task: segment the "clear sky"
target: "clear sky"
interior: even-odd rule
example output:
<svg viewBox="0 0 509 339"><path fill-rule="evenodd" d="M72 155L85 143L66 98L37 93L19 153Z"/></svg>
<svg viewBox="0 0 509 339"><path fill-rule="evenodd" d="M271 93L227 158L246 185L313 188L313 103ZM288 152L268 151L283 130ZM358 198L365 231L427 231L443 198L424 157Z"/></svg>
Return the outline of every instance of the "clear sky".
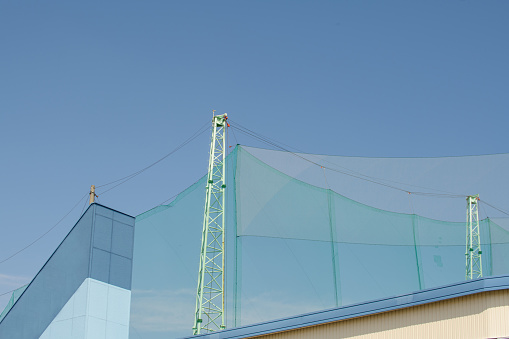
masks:
<svg viewBox="0 0 509 339"><path fill-rule="evenodd" d="M89 189L91 184L100 185L133 173L165 155L210 120L213 108L219 113L227 112L232 120L262 134L310 153L387 157L470 155L508 152L507 139L509 96L508 1L403 1L120 1L83 3L56 1L50 3L9 1L0 2L0 172L2 176L0 262L39 237L62 218ZM188 186L206 172L210 136L207 131L185 148L137 177L102 196L98 188L99 202L134 216L162 202ZM85 205L83 199L77 208L42 240L8 261L0 263L0 294L29 282L76 221ZM238 133L230 136L230 144L260 145ZM8 296L1 296L1 307Z"/></svg>

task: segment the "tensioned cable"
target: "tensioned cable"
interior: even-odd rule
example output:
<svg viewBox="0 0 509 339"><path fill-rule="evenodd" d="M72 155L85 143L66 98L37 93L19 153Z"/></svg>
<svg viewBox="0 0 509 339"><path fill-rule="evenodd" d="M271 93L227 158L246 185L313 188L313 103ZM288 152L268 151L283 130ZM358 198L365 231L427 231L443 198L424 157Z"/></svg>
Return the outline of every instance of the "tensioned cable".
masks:
<svg viewBox="0 0 509 339"><path fill-rule="evenodd" d="M123 180L142 172L158 163L163 160L167 157L175 152L175 149L155 162L140 170L131 174L116 180L112 181L108 183L96 186L96 188L99 188L104 187ZM190 142L192 138L204 132L204 131L201 130L209 124L210 123L206 123L196 132L190 137L180 145L176 147L178 148L183 146L187 143Z"/></svg>
<svg viewBox="0 0 509 339"><path fill-rule="evenodd" d="M467 195L425 192L411 191L392 185L375 180L379 180L392 181L387 179L381 179L368 176L361 173L350 170L349 171L359 174L354 174L326 166L304 157L280 145L276 142L268 138L258 134L248 129L243 127L236 123L232 122L232 127L237 129L240 132L280 149L304 160L317 166L336 172L353 177L376 184L404 192L418 195L449 198L463 198ZM399 183L409 186L413 186L438 191L440 190L413 185L403 183Z"/></svg>
<svg viewBox="0 0 509 339"><path fill-rule="evenodd" d="M209 128L205 127L210 123L205 123L200 129L169 153L153 163L138 171L129 175L111 182L98 186L96 188L107 186L116 183L120 181L118 184L101 193L101 195L115 188L147 170L152 167L159 163L168 157L182 148L195 139L203 133ZM0 265L1 264L9 260L30 247L40 240L49 233L61 223L81 202L88 194L87 192L71 209L67 214L66 214L54 225L39 237L32 242L26 246L0 261ZM84 205L86 207L86 200Z"/></svg>
<svg viewBox="0 0 509 339"><path fill-rule="evenodd" d="M174 149L156 161L149 165L131 174L119 179L112 181L108 183L96 186L98 188L105 187L117 183L117 184L102 192L101 195L106 193L121 185L137 176L147 170L164 160L194 140L206 131L208 130L209 123L207 122L190 137L180 144Z"/></svg>
<svg viewBox="0 0 509 339"><path fill-rule="evenodd" d="M238 144L238 141L236 136L235 133L234 129L231 129L232 131L233 136L235 139L236 144Z"/></svg>
<svg viewBox="0 0 509 339"><path fill-rule="evenodd" d="M281 236L259 235L253 234L244 234L242 235L238 235L238 237L252 237L259 238L278 239L282 239L304 241L309 242L330 243L330 240L315 239L303 238L287 236ZM358 245L377 246L403 247L413 247L416 245L412 243L403 244L387 243L381 243L369 242L371 243L364 242L344 241L334 240L333 243L340 244ZM433 244L422 244L417 246L424 247L463 247L466 245L464 243L458 244L452 244L448 243L444 244L442 243L438 244L434 243ZM491 244L508 244L508 242L494 242ZM455 223L461 223L460 221ZM482 244L486 245L485 243Z"/></svg>
<svg viewBox="0 0 509 339"><path fill-rule="evenodd" d="M406 183L389 179L370 176L357 171L355 171L345 167L321 158L313 154L310 154L291 146L286 144L267 137L253 131L235 122L235 125L256 135L260 138L268 140L274 142L274 143L283 145L292 149L300 153L317 158L321 161L323 161L335 166L342 168L348 171L370 179L386 181L403 185L408 186L426 189L429 190L434 191L451 194L455 197L466 197L466 194L457 194L453 192L447 191L416 185ZM284 149L279 146L275 146L287 152L294 153Z"/></svg>
<svg viewBox="0 0 509 339"><path fill-rule="evenodd" d="M268 144L276 147L284 151L292 154L303 159L304 160L321 167L347 175L358 177L350 173L346 173L342 171L322 165L318 163L306 158L299 155L279 145L280 144L284 145L297 151L301 153L306 153L293 147L276 141L246 128L242 126L237 123L234 123L236 128L242 133L247 134ZM387 179L378 178L370 176L363 174L333 163L328 161L324 159L319 159L321 160L342 168L361 176L373 180L382 180L397 183L408 186L423 188L440 192L449 193L451 194L444 194L421 192L413 192L403 189L398 189L405 192L424 195L434 195L448 197L467 197L463 194L455 194L451 192L443 191L431 188L409 184L391 180ZM388 185L388 187L395 188L394 186ZM379 184L384 185L383 183L377 182ZM309 154L305 154L308 155L313 156L315 155ZM366 180L362 178L358 179Z"/></svg>
<svg viewBox="0 0 509 339"><path fill-rule="evenodd" d="M166 203L175 198L183 192L179 192L181 193L178 193L174 195L162 202L155 207L158 207L165 204Z"/></svg>
<svg viewBox="0 0 509 339"><path fill-rule="evenodd" d="M178 193L175 194L168 198L164 201L162 202L150 209L137 215L137 217L146 213L158 207L162 206L168 202L169 202L176 198L185 192L200 181L206 175L207 174L203 175L192 184Z"/></svg>
<svg viewBox="0 0 509 339"><path fill-rule="evenodd" d="M0 294L0 296L3 296L11 293L23 287L28 285L29 284L24 284L26 285L23 285L17 288L7 292L5 292L2 294Z"/></svg>
<svg viewBox="0 0 509 339"><path fill-rule="evenodd" d="M158 207L165 204L166 203L177 197L181 194L185 192L188 189L200 181L206 174L200 177L200 178L183 190L167 199L156 206L157 207Z"/></svg>
<svg viewBox="0 0 509 339"><path fill-rule="evenodd" d="M241 129L238 127L232 125L232 127L237 129L240 132L251 136L261 141L278 148L293 155L313 164L317 166L325 168L330 170L361 179L382 185L388 187L405 192L409 192L408 191L397 187L382 183L377 182L347 173L340 171L336 169L332 169L326 166L323 166L320 164L304 157L281 146L269 140L266 140L257 136L257 135Z"/></svg>
<svg viewBox="0 0 509 339"><path fill-rule="evenodd" d="M487 218L489 219L488 213L487 212L485 208L484 209L484 204L479 204L479 207L480 205L482 211L483 211L486 217Z"/></svg>
<svg viewBox="0 0 509 339"><path fill-rule="evenodd" d="M73 211L81 202L88 194L88 193L83 196L80 199L60 220L54 225L44 233L36 239L26 246L12 254L6 258L0 261L0 264L4 263L30 247L40 240L49 233L55 228Z"/></svg>
<svg viewBox="0 0 509 339"><path fill-rule="evenodd" d="M108 186L115 183L119 183L112 187L101 193L101 195L113 189L135 177L140 174L159 163L188 144L194 140L208 129L207 126L210 124L207 122L201 127L192 135L173 150L158 160L142 169L129 175L124 177L102 185L97 186L97 188L104 187ZM11 259L32 246L48 234L62 222L81 202L88 194L88 193L83 196L79 200L57 223L50 228L44 233L29 244L0 261L0 265L1 264ZM168 201L177 196L178 194L168 199L161 204L163 204ZM86 199L85 202L84 208L86 205Z"/></svg>
<svg viewBox="0 0 509 339"><path fill-rule="evenodd" d="M230 119L231 125L240 132L259 140L267 144L271 145L302 159L317 166L319 166L323 169L328 169L332 171L384 186L411 194L433 197L456 198L463 198L467 196L463 194L454 194L450 192L435 189L421 186L413 185L387 179L383 179L369 176L363 174L346 168L323 159L319 159L321 160L343 168L358 175L321 165L321 164L306 158L280 145L281 144L296 150L301 153L305 153L291 146L276 141L246 128L236 123ZM375 179L387 181L390 181L408 186L418 187L441 192L446 192L450 194L410 191L391 185L386 184L375 180ZM503 210L481 199L485 204L506 215L509 216L509 212Z"/></svg>
<svg viewBox="0 0 509 339"><path fill-rule="evenodd" d="M428 193L420 192L410 192L407 190L398 187L373 180L349 173L325 166L304 157L281 146L268 140L259 137L247 131L242 130L238 127L231 125L235 128L240 132L249 135L261 141L278 148L300 158L317 166L336 172L350 176L377 184L391 188L407 193L412 193L416 194L419 193L423 193L429 195L435 194L436 195L443 196L443 194ZM464 197L464 195L453 196L456 197ZM444 195L449 197L451 195Z"/></svg>
<svg viewBox="0 0 509 339"><path fill-rule="evenodd" d="M480 199L480 201L489 206L504 214L509 216L509 212L507 212L503 210L498 208L482 199Z"/></svg>
<svg viewBox="0 0 509 339"><path fill-rule="evenodd" d="M307 153L303 151L296 148L262 135L251 130L239 124L235 123L238 127L236 128L240 129L241 128L255 135L256 136L250 135L264 142L271 141L270 145L274 145L274 143L279 145L275 145L275 146L285 151L296 155L295 153L279 146L280 144L292 149L296 151L313 157L318 158L316 155ZM414 185L404 183L397 181L386 179L374 177L361 173L339 165L329 161L325 159L318 159L328 163L342 168L348 171L359 175L367 178L387 181L409 186L419 187L420 188L425 188L431 190L440 191L435 189ZM451 193L452 192L441 191L447 193ZM305 158L306 161L309 161L309 159ZM320 167L324 168L321 164ZM317 164L311 161L313 164ZM328 169L330 169L329 167L325 167Z"/></svg>
<svg viewBox="0 0 509 339"><path fill-rule="evenodd" d="M87 201L86 198L82 209L82 211L81 209L80 215L82 215L87 205Z"/></svg>

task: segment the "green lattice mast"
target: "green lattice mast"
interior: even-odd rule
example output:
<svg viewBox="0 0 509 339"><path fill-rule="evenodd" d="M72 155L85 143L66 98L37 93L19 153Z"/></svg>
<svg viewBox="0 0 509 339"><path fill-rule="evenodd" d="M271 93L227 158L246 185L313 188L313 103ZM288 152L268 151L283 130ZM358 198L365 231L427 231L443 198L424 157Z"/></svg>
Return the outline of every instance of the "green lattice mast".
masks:
<svg viewBox="0 0 509 339"><path fill-rule="evenodd" d="M212 125L212 133L207 182L200 261L193 334L206 333L225 329L225 296L224 292L225 282L224 270L225 266L225 237L224 233L225 221L225 191L226 185L225 178L226 162L225 164L226 144L227 113L223 115L213 116Z"/></svg>
<svg viewBox="0 0 509 339"><path fill-rule="evenodd" d="M479 278L483 276L482 269L482 257L479 222L478 215L478 209L479 195L467 196L467 211L466 215L467 219L466 224L466 280Z"/></svg>

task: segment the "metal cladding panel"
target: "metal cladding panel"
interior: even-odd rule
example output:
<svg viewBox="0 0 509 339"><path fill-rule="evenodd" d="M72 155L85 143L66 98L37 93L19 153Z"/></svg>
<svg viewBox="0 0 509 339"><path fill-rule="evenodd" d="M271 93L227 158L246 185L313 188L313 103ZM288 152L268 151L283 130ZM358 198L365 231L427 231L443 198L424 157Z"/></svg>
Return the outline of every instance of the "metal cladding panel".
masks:
<svg viewBox="0 0 509 339"><path fill-rule="evenodd" d="M289 331L260 336L259 338L283 339L332 338L379 339L418 338L456 338L461 339L498 338L506 338L509 334L509 324L507 320L509 316L509 291L504 289L499 291L485 292L408 308L357 318Z"/></svg>
<svg viewBox="0 0 509 339"><path fill-rule="evenodd" d="M121 213L96 204L96 211L94 227L93 231L94 235L92 245L91 272L89 277L103 282L129 290L131 289L132 271L132 262L134 238L134 218Z"/></svg>
<svg viewBox="0 0 509 339"><path fill-rule="evenodd" d="M82 283L88 277L90 257L90 248L94 211L93 205L85 213L76 224L17 301L0 323L0 338L22 338L31 339L39 337Z"/></svg>
<svg viewBox="0 0 509 339"><path fill-rule="evenodd" d="M487 310L485 316L486 316L487 338L498 338L505 339L509 338L509 325L508 321L509 317L509 308L507 307L509 304L509 290L505 290L492 293L488 293L486 302L489 308Z"/></svg>
<svg viewBox="0 0 509 339"><path fill-rule="evenodd" d="M40 339L61 339L65 338L80 339L128 339L129 325L130 291L88 278L87 278L69 300L49 326L45 330Z"/></svg>
<svg viewBox="0 0 509 339"><path fill-rule="evenodd" d="M88 276L97 280L129 291L131 287L132 255L134 238L134 218L97 204L92 204L83 215L38 273L10 310L0 322L0 338L16 338L29 339L38 338L55 318Z"/></svg>
<svg viewBox="0 0 509 339"><path fill-rule="evenodd" d="M509 276L496 276L467 281L393 297L340 307L242 327L228 329L214 334L197 336L203 338L218 339L263 337L286 338L320 338L331 337L354 338L501 338L509 336L509 324L506 320L509 315Z"/></svg>

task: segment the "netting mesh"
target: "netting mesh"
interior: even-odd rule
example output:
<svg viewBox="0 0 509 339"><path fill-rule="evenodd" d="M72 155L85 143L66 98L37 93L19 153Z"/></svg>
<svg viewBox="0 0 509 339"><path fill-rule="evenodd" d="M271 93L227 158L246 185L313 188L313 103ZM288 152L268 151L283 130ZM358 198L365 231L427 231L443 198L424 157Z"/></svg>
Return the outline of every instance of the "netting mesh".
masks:
<svg viewBox="0 0 509 339"><path fill-rule="evenodd" d="M26 289L28 285L25 285L13 291L11 296L7 304L4 309L0 314L0 322L4 317L6 315Z"/></svg>
<svg viewBox="0 0 509 339"><path fill-rule="evenodd" d="M412 214L396 213L372 207L350 199L331 190L300 181L269 166L239 146L228 156L226 249L227 273L227 326L231 327L404 293L465 280L465 223L440 221ZM190 335L193 322L205 186L205 177L179 195L170 205L158 207L137 217L136 225L130 338L164 338ZM483 219L480 226L483 251L483 269L485 275L509 274L509 232L490 219Z"/></svg>

